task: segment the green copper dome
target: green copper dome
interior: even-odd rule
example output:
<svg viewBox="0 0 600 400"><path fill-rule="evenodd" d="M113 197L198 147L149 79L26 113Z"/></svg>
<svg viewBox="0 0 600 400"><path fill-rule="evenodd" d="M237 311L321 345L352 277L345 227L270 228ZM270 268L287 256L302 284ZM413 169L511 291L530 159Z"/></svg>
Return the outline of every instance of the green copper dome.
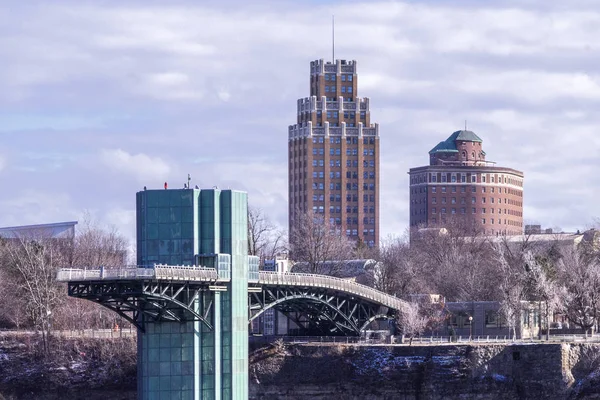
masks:
<svg viewBox="0 0 600 400"><path fill-rule="evenodd" d="M455 132L446 140L441 142L432 149L429 153L430 155L436 153L445 152L450 153L454 153L458 152L456 145L456 141L482 142L482 139L477 136L474 132L466 130L460 130Z"/></svg>

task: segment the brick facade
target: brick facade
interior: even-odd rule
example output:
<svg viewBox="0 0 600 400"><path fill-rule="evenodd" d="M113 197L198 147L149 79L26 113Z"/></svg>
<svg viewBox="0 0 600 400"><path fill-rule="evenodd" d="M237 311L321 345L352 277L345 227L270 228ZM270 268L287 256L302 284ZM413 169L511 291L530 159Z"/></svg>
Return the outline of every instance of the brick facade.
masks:
<svg viewBox="0 0 600 400"><path fill-rule="evenodd" d="M310 64L310 97L297 100L297 123L289 127L288 157L289 187L289 228L291 234L297 213L311 211L323 216L326 221L352 239L361 240L370 247L377 246L379 241L379 129L377 124L370 124L369 98L359 98L357 90L357 61L338 60L334 63L317 60Z"/></svg>
<svg viewBox="0 0 600 400"><path fill-rule="evenodd" d="M410 228L442 226L454 219L471 224L486 235L517 235L523 233L523 187L524 177L522 172L510 168L498 167L494 164L485 160L485 153L482 148L482 141L474 134L462 136L474 140L459 140L462 131L457 131L447 141L439 143L430 153L430 165L410 169Z"/></svg>

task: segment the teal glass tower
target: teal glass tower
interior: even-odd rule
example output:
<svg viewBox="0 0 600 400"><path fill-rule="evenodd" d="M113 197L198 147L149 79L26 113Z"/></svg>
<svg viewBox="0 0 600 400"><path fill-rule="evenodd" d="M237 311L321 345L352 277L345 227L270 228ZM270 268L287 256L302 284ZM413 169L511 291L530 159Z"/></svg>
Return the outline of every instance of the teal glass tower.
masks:
<svg viewBox="0 0 600 400"><path fill-rule="evenodd" d="M179 189L175 190L145 190L137 193L137 262L139 266L151 267L157 264L176 266L202 266L216 268L219 278L216 283L205 284L192 304L197 313L206 317L206 321L190 321L182 322L143 320L144 331L138 333L138 398L143 400L162 399L196 400L201 399L248 399L248 271L249 265L247 231L247 193L238 191L213 189Z"/></svg>

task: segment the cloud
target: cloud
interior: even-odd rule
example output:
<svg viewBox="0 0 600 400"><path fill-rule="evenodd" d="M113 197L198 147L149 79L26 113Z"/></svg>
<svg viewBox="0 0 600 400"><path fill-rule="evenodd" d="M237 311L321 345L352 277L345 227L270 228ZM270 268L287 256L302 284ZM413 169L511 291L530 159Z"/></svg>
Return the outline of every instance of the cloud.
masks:
<svg viewBox="0 0 600 400"><path fill-rule="evenodd" d="M133 177L140 182L143 182L151 179L156 180L162 180L167 178L171 169L168 164L159 157L151 157L145 154L140 153L134 155L120 149L105 149L100 152L100 159L103 165L115 173L127 175Z"/></svg>
<svg viewBox="0 0 600 400"><path fill-rule="evenodd" d="M600 47L591 39L600 36L600 11L593 0L577 0L566 2L540 0L389 2L316 2L310 9L299 3L262 1L195 2L184 0L165 4L128 0L110 7L66 0L33 4L14 0L1 14L5 22L0 29L0 90L2 154L10 157L11 174L3 173L3 185L12 188L0 192L3 209L0 225L44 217L42 213L27 214L21 205L24 182L48 196L61 192L71 210L94 209L108 221L130 221L134 192L149 182L174 181L191 173L195 184L246 189L252 204L263 209L283 227L287 226L287 126L297 121L296 99L308 96L309 60L331 57L329 14L336 13L336 57L358 60L358 95L370 97L372 121L381 124L381 236L403 232L408 225L408 169L428 163L427 151L467 123L481 137L490 160L525 172L525 220L533 218L542 224L576 230L597 217L596 194L600 189L599 170L600 138L595 132L600 124L600 73L597 69ZM45 216L58 218L65 214L54 212Z"/></svg>
<svg viewBox="0 0 600 400"><path fill-rule="evenodd" d="M6 167L6 162L5 158L1 155L0 156L0 174Z"/></svg>

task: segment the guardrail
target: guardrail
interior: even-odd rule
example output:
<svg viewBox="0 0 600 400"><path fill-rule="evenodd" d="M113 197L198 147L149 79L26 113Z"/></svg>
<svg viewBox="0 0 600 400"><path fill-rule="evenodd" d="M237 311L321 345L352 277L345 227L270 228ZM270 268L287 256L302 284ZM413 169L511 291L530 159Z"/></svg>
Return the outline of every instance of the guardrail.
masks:
<svg viewBox="0 0 600 400"><path fill-rule="evenodd" d="M367 343L372 339L366 339L354 336L282 336L249 334L249 339L250 343L262 343L264 344L278 342L295 344L314 343L331 343L346 344Z"/></svg>
<svg viewBox="0 0 600 400"><path fill-rule="evenodd" d="M81 268L77 269L67 268L59 270L57 276L57 281L77 281L100 280L108 279L112 280L117 279L151 279L207 281L213 282L218 279L217 271L213 268L178 266L157 265L152 268L127 267L121 268L92 268L94 269Z"/></svg>
<svg viewBox="0 0 600 400"><path fill-rule="evenodd" d="M393 309L400 310L405 306L405 302L395 297L365 285L340 278L323 275L300 273L284 273L260 271L258 284L267 284L316 287L321 287L351 293L365 299L372 300Z"/></svg>
<svg viewBox="0 0 600 400"><path fill-rule="evenodd" d="M180 266L158 265L154 266L155 276L156 279L174 280L182 280L186 281L190 280L197 281L205 281L214 282L218 280L218 274L215 268L181 266Z"/></svg>
<svg viewBox="0 0 600 400"><path fill-rule="evenodd" d="M512 338L507 335L484 335L468 337L470 336L423 336L413 338L413 343L424 344L430 343L434 344L447 343L528 343L537 343L560 342L570 343L575 342L600 342L600 336L596 335L592 336L586 336L582 334L580 335L551 335L547 341L544 334L541 339L537 337ZM410 339L404 338L405 343ZM396 336L396 343L399 337L400 336Z"/></svg>

